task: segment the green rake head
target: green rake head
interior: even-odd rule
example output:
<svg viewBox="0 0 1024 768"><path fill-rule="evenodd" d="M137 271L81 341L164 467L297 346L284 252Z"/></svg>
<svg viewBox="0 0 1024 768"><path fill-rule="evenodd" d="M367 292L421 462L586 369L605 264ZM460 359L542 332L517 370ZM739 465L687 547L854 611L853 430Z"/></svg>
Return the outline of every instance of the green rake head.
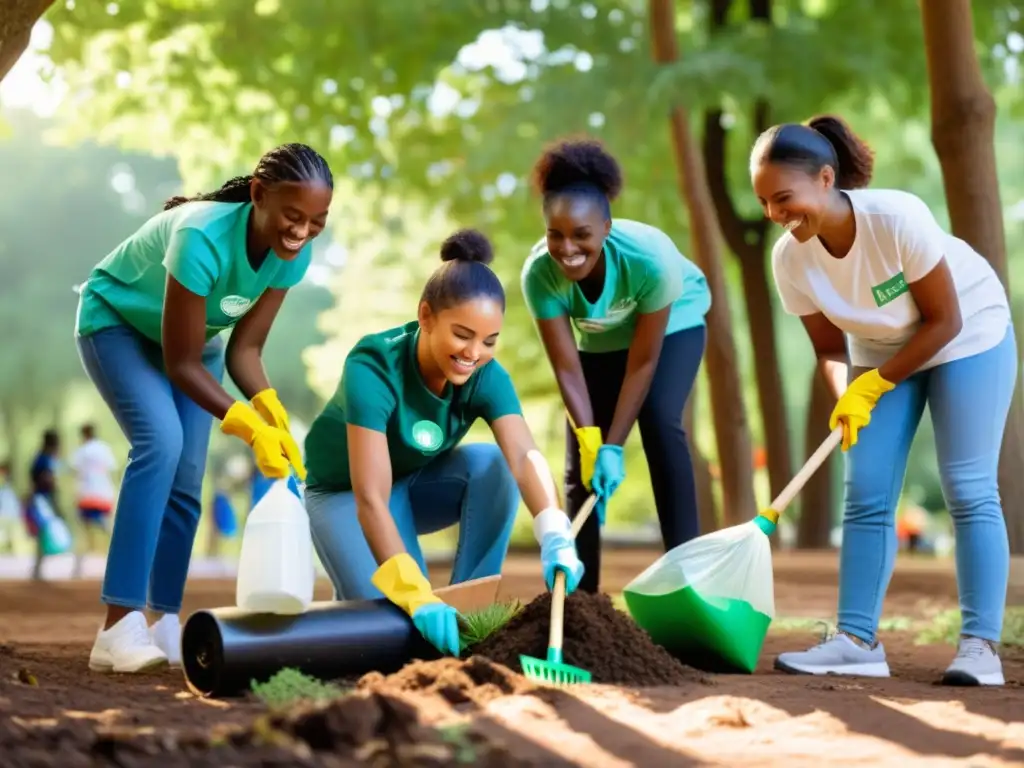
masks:
<svg viewBox="0 0 1024 768"><path fill-rule="evenodd" d="M561 653L558 649L549 648L547 661L524 655L520 655L520 663L525 677L535 683L558 686L586 683L591 683L591 673L583 669L563 663Z"/></svg>

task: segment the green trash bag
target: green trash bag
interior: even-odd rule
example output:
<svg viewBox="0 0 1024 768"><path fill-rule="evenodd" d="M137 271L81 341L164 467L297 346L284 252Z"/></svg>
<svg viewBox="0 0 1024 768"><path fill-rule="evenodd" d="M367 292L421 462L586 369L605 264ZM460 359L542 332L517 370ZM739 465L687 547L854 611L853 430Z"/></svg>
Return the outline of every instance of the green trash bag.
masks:
<svg viewBox="0 0 1024 768"><path fill-rule="evenodd" d="M654 642L664 647L685 664L708 671L750 673L755 669L768 628L775 614L771 549L766 534L752 521L696 538L667 552L625 587L624 596L628 611L639 626L649 634Z"/></svg>

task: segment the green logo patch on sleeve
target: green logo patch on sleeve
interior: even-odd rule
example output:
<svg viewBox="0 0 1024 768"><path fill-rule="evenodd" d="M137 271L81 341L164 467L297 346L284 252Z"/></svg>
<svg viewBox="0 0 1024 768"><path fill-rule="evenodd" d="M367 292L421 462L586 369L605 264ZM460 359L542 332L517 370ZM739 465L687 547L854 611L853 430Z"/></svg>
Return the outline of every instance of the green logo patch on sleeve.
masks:
<svg viewBox="0 0 1024 768"><path fill-rule="evenodd" d="M872 291L875 302L879 308L889 303L908 291L908 286L902 271L891 278L873 287Z"/></svg>

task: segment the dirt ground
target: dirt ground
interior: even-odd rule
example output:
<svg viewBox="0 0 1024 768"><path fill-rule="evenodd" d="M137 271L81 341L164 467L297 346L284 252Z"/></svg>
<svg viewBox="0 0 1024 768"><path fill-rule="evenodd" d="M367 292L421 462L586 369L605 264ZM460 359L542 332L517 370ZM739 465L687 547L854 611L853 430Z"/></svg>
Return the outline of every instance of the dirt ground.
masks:
<svg viewBox="0 0 1024 768"><path fill-rule="evenodd" d="M402 721L394 707L410 705L426 724L455 728L498 749L486 759L472 750L459 758L475 764L614 766L692 765L805 766L836 756L845 764L986 766L1024 764L1024 650L1005 648L1005 689L946 688L935 683L954 653L950 645L918 646L911 625L956 605L956 584L950 563L908 559L899 563L886 602L887 631L882 632L894 678L882 681L790 676L772 671L773 656L781 650L804 647L816 639L807 620L833 618L837 591L836 558L832 553L775 555L777 618L755 675L695 675L692 684L675 687L628 689L600 685L580 686L570 690L521 690L459 707L431 693L407 693L394 700L386 696L348 706L374 707L376 723ZM182 744L211 730L251 724L265 708L254 699L202 700L187 692L180 671L171 670L138 676L104 676L87 671L87 655L100 616L97 581L35 583L10 581L0 584L0 761L5 765L143 765L139 752L131 759L95 744L90 758L76 762L58 752L60 740L87 728L108 738L132 733ZM614 594L657 556L654 552L627 550L605 554L601 589ZM532 599L542 586L537 559L515 555L508 560L501 595ZM233 581L191 581L187 591L185 612L233 603ZM421 755L402 764L447 765L459 763L427 748L428 737L404 723L405 739L420 744ZM307 750L302 757L286 751L266 758L280 764L333 764ZM382 754L363 752L343 764L389 764ZM231 759L181 758L186 765L242 764ZM434 584L448 583L444 567L432 572ZM327 584L320 583L316 599L329 599Z"/></svg>

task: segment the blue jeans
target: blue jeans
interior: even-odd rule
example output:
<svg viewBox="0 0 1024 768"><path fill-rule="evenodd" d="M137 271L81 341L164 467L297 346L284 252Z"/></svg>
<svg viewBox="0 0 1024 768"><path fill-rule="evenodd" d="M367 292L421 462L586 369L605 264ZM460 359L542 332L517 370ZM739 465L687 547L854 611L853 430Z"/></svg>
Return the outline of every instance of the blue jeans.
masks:
<svg viewBox="0 0 1024 768"><path fill-rule="evenodd" d="M1009 569L1008 538L999 495L997 469L1005 424L1016 380L1017 356L1013 327L997 346L979 354L940 365L914 375L880 398L872 413L870 424L859 432L858 442L847 454L845 483L846 493L840 566L839 629L869 642L874 640L897 549L894 521L911 444L926 403L929 408L934 428L943 494L954 523L957 573L964 634L995 641L1000 639Z"/></svg>
<svg viewBox="0 0 1024 768"><path fill-rule="evenodd" d="M393 485L389 503L390 511L407 550L426 575L427 568L417 535L433 533L459 522L459 536L451 579L452 584L501 573L520 499L516 482L500 450L493 444L478 443L458 446L412 475L401 479ZM370 581L379 566L367 542L358 518L354 492L329 492L307 487L305 501L316 551L333 585L337 600L379 599L385 597Z"/></svg>
<svg viewBox="0 0 1024 768"><path fill-rule="evenodd" d="M83 366L115 417L130 444L129 461L125 469L116 508L101 598L108 605L175 613L180 610L195 535L201 512L201 493L213 417L173 385L164 373L160 346L127 327L118 326L76 339ZM203 364L219 382L224 370L224 342L217 336L204 347Z"/></svg>

